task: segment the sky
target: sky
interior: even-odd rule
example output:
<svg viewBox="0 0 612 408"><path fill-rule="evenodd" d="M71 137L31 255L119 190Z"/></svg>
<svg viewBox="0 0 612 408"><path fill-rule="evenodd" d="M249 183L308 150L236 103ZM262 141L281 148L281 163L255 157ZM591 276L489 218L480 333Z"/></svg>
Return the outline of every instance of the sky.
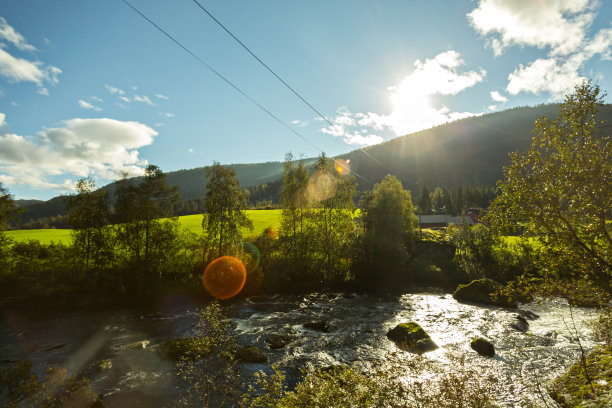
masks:
<svg viewBox="0 0 612 408"><path fill-rule="evenodd" d="M196 0L334 126L321 118L222 29L192 0L126 0L181 44L176 44L121 0L2 0L0 7L0 183L17 199L46 199L71 192L77 179L91 177L100 187L124 174L140 175L147 164L156 164L165 172L211 165L215 160L223 164L281 161L289 150L296 156L313 157L324 151L329 157L458 119L521 106L561 101L583 79L593 80L605 91L612 92L612 1L602 0L306 0ZM230 85L203 64L207 64L234 85Z"/></svg>

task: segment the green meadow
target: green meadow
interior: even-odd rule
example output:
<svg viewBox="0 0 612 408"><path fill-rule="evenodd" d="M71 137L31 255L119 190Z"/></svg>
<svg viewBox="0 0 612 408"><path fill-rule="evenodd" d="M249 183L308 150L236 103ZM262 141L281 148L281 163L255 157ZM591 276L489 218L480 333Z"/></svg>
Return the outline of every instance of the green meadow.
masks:
<svg viewBox="0 0 612 408"><path fill-rule="evenodd" d="M58 243L69 244L71 239L71 229L31 229L29 230L21 230L7 231L5 235L18 241L37 240L43 244ZM275 209L273 210L246 210L248 218L253 222L253 232L246 229L242 232L245 237L254 236L261 234L265 228L270 227L279 228L280 225L281 209ZM195 233L202 232L202 214L198 215L191 215L179 217L179 224L184 228Z"/></svg>

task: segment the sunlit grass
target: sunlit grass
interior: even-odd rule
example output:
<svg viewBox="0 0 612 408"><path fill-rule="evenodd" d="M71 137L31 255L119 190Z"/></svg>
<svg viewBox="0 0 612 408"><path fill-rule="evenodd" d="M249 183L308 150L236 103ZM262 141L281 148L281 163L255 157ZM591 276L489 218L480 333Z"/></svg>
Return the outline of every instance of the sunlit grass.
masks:
<svg viewBox="0 0 612 408"><path fill-rule="evenodd" d="M44 244L50 244L51 242L69 244L71 239L71 229L31 229L29 230L23 230L7 231L6 234L17 241L37 240ZM270 227L279 228L280 225L281 209L275 209L273 210L246 210L247 216L253 223L253 231L244 228L242 232L245 237L256 236L262 233L265 228ZM179 217L179 222L180 226L194 233L200 233L202 230L202 214L197 215L190 215Z"/></svg>
<svg viewBox="0 0 612 408"><path fill-rule="evenodd" d="M71 240L71 229L32 229L28 230L21 230L7 231L5 235L19 242L30 240L38 240L42 244L51 244L52 242L57 243L69 244Z"/></svg>

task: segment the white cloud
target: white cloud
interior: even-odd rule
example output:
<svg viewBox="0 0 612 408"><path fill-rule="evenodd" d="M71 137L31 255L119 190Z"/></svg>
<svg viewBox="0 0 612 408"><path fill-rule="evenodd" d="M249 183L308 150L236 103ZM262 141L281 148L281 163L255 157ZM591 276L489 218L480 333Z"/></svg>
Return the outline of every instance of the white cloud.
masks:
<svg viewBox="0 0 612 408"><path fill-rule="evenodd" d="M380 136L370 133L368 129L359 128L356 122L355 118L358 115L353 115L345 105L337 110L337 116L331 118L331 122L334 123L334 126L328 126L321 129L321 132L336 137L341 137L345 143L352 145L367 146L379 143L381 143L384 139ZM302 122L298 121L300 127Z"/></svg>
<svg viewBox="0 0 612 408"><path fill-rule="evenodd" d="M95 101L99 103L102 103L103 101L104 100L96 96L91 96L90 99Z"/></svg>
<svg viewBox="0 0 612 408"><path fill-rule="evenodd" d="M143 96L135 95L134 97L134 101L145 103L150 106L153 106L156 105L152 102L148 96L144 95Z"/></svg>
<svg viewBox="0 0 612 408"><path fill-rule="evenodd" d="M152 143L157 132L146 125L136 122L124 122L106 118L96 119L82 119L78 118L64 121L61 127L45 129L34 136L26 137L10 133L0 134L0 180L9 184L19 184L43 188L66 188L68 184L49 181L50 176L96 177L108 180L116 178L124 171L131 175L142 174L146 161L139 158L138 149Z"/></svg>
<svg viewBox="0 0 612 408"><path fill-rule="evenodd" d="M562 55L576 51L580 48L584 40L587 30L595 16L594 10L598 5L598 0L480 0L478 7L467 15L471 24L477 31L485 36L489 36L488 43L496 55L501 55L506 48L513 45L530 46L541 48L550 47L553 55Z"/></svg>
<svg viewBox="0 0 612 408"><path fill-rule="evenodd" d="M6 115L4 113L0 113L0 127L4 127L2 126L6 125Z"/></svg>
<svg viewBox="0 0 612 408"><path fill-rule="evenodd" d="M602 29L593 36L589 37L588 33L601 3L597 0L480 0L477 8L467 15L472 26L485 37L496 55L502 54L506 48L515 45L535 47L548 50L546 57L541 57L524 65L519 65L508 77L507 92L513 96L521 92L537 94L544 92L549 93L551 101L561 99L566 93L571 92L576 84L585 78L580 74L588 61L598 55L603 59L612 59L612 28Z"/></svg>
<svg viewBox="0 0 612 408"><path fill-rule="evenodd" d="M159 99L166 100L170 99L166 96L162 94L157 94L155 96Z"/></svg>
<svg viewBox="0 0 612 408"><path fill-rule="evenodd" d="M122 96L120 96L117 98L127 103L130 103L131 101L128 97Z"/></svg>
<svg viewBox="0 0 612 408"><path fill-rule="evenodd" d="M86 109L98 111L98 112L102 110L101 108L94 105L85 101L81 100L79 100L78 103L81 108Z"/></svg>
<svg viewBox="0 0 612 408"><path fill-rule="evenodd" d="M382 115L375 113L359 114L359 124L363 126L370 126L378 130L386 128L392 129L396 135L402 135L418 131L451 121L480 114L469 112L451 112L447 106L436 107L430 106L430 98L435 95L455 95L483 81L486 72L482 70L461 73L457 71L464 63L459 53L453 50L449 50L438 55L432 59L426 59L424 63L418 59L414 64L416 69L401 81L399 85L390 88L390 98L393 104L393 111L387 115Z"/></svg>
<svg viewBox="0 0 612 408"><path fill-rule="evenodd" d="M194 154L192 153L196 153L195 152L193 148L189 148L188 151L188 152Z"/></svg>
<svg viewBox="0 0 612 408"><path fill-rule="evenodd" d="M123 95L126 93L123 90L110 85L106 84L105 87L111 95L116 95L114 94Z"/></svg>
<svg viewBox="0 0 612 408"><path fill-rule="evenodd" d="M504 103L508 101L508 98L507 98L499 93L498 91L494 91L490 92L491 99L497 102L501 102Z"/></svg>
<svg viewBox="0 0 612 408"><path fill-rule="evenodd" d="M13 55L6 50L6 41L22 51L36 51L36 48L26 42L25 38L6 22L4 18L0 17L0 75L6 78L10 82L31 82L39 86L38 93L48 96L48 91L45 87L45 83L55 85L59 83L59 76L62 72L59 68L51 65L46 65L39 61L32 61L28 59L17 57Z"/></svg>
<svg viewBox="0 0 612 408"><path fill-rule="evenodd" d="M24 37L19 33L11 26L7 22L3 17L0 17L0 38L9 42L19 49L23 51L36 51L35 47L27 43Z"/></svg>
<svg viewBox="0 0 612 408"><path fill-rule="evenodd" d="M383 142L382 137L372 133L391 130L397 135L402 135L418 131L451 121L482 114L470 112L453 112L447 106L435 107L430 105L431 97L437 95L455 95L483 81L486 72L482 69L478 71L469 71L461 73L457 71L464 63L459 53L449 50L423 62L418 59L414 64L415 70L401 81L399 85L388 88L393 106L393 111L387 115L372 112L364 113L351 113L346 106L339 108L336 116L331 119L335 126L327 126L320 130L324 133L337 137L342 137L346 143L366 145Z"/></svg>
<svg viewBox="0 0 612 408"><path fill-rule="evenodd" d="M578 53L562 63L556 58L551 58L545 59L541 58L534 61L526 66L520 65L508 77L508 84L506 89L511 95L515 95L521 92L525 92L537 94L544 92L550 93L552 99L562 99L564 95L570 92L574 89L575 85L586 78L578 74L579 69L583 63L583 59Z"/></svg>
<svg viewBox="0 0 612 408"><path fill-rule="evenodd" d="M494 111L497 110L498 107L495 105L489 105L488 108L490 111Z"/></svg>
<svg viewBox="0 0 612 408"><path fill-rule="evenodd" d="M176 116L175 114L171 113L168 112L167 114L166 112L164 116L168 118L171 118Z"/></svg>

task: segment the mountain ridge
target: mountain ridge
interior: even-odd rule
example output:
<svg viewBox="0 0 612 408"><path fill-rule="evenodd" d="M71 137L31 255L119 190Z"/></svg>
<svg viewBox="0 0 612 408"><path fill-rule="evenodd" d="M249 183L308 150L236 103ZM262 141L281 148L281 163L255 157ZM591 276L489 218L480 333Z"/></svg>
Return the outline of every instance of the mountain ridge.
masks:
<svg viewBox="0 0 612 408"><path fill-rule="evenodd" d="M350 161L351 170L362 177L357 177L358 191L369 190L388 173L395 174L409 191L418 192L425 184L432 191L434 186L475 185L494 185L502 176L502 167L509 163L508 153L526 150L531 144L535 119L544 116L554 119L559 111L559 104L544 104L535 106L517 107L484 115L469 117L389 140L382 143L335 156ZM237 163L226 165L233 168L242 187L259 191L261 197L271 197L274 202L280 193L279 182L283 174L283 161L269 161L262 163ZM178 185L183 200L194 200L205 196L206 166L192 169L183 169L166 173L169 185ZM65 213L65 196L59 196L46 201L25 206L22 223L39 218L55 216ZM612 117L612 104L600 106L599 117L603 119ZM102 187L114 198L115 181ZM306 165L312 165L317 158L306 158ZM275 191L266 192L268 186Z"/></svg>

